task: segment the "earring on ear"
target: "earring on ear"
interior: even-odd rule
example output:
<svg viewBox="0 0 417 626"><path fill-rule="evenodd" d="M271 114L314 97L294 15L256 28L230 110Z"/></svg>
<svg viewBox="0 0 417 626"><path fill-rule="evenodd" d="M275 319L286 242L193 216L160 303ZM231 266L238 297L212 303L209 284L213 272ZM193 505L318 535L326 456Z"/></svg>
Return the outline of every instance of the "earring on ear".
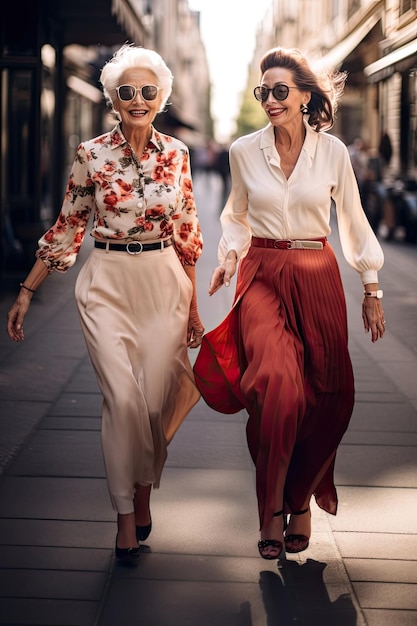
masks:
<svg viewBox="0 0 417 626"><path fill-rule="evenodd" d="M300 110L302 114L305 114L309 112L308 107L305 103L302 103L300 106Z"/></svg>

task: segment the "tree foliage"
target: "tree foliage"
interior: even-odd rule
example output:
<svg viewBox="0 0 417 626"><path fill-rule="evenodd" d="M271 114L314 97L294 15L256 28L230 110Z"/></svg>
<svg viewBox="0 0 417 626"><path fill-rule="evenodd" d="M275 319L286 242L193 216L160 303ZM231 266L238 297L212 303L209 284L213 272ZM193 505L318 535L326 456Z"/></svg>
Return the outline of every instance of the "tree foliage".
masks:
<svg viewBox="0 0 417 626"><path fill-rule="evenodd" d="M236 129L235 138L255 131L266 126L268 121L265 113L262 108L261 103L256 100L253 94L253 90L256 82L250 72L248 72L248 79L246 87L242 95L241 106L236 121Z"/></svg>

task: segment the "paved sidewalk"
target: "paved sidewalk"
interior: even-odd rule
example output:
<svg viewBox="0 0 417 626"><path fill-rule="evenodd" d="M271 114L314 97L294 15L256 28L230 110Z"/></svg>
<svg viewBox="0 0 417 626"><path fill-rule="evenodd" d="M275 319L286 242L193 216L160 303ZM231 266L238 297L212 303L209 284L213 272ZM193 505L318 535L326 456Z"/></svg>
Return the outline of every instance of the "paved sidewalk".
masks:
<svg viewBox="0 0 417 626"><path fill-rule="evenodd" d="M61 276L52 275L36 295L27 321L25 342L18 347L0 333L0 624L55 626L387 626L417 626L417 250L396 244L384 244L387 262L381 275L388 335L374 346L362 329L360 280L340 259L348 302L351 350L356 377L357 399L352 423L339 450L336 473L340 505L335 519L313 506L313 534L309 550L277 564L259 559L254 473L245 442L245 414L222 416L199 401L172 443L161 486L152 496L153 532L143 547L138 567L123 567L114 560L115 516L109 504L100 447L100 397L80 331L72 295L77 269ZM195 180L206 249L198 267L200 307L207 330L222 319L230 305L234 287L209 298L206 293L219 234L216 179ZM4 319L13 296L6 291L0 298L0 316ZM88 240L81 255L88 254Z"/></svg>

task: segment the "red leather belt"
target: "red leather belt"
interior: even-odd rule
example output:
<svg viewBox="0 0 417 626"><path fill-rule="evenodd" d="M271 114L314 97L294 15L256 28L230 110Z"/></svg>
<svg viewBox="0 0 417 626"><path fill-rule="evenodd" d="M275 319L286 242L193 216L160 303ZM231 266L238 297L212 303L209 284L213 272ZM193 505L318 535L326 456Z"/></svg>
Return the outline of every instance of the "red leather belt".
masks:
<svg viewBox="0 0 417 626"><path fill-rule="evenodd" d="M280 240L265 238L252 237L251 241L251 245L255 247L260 247L274 249L321 249L327 244L327 238L308 239Z"/></svg>

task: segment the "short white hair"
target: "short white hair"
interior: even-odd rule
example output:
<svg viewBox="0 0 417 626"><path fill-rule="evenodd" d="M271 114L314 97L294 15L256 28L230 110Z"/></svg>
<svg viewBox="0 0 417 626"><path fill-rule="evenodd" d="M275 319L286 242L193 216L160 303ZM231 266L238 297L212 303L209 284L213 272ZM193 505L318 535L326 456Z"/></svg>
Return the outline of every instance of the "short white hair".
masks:
<svg viewBox="0 0 417 626"><path fill-rule="evenodd" d="M120 78L126 70L133 68L150 70L155 74L157 85L161 90L162 94L162 100L159 113L163 111L172 90L173 76L170 70L160 55L155 51L141 47L137 47L129 44L124 44L119 50L115 52L113 56L104 66L101 71L100 77L100 81L103 87L104 96L114 111L114 103L117 97L116 89L119 85Z"/></svg>

